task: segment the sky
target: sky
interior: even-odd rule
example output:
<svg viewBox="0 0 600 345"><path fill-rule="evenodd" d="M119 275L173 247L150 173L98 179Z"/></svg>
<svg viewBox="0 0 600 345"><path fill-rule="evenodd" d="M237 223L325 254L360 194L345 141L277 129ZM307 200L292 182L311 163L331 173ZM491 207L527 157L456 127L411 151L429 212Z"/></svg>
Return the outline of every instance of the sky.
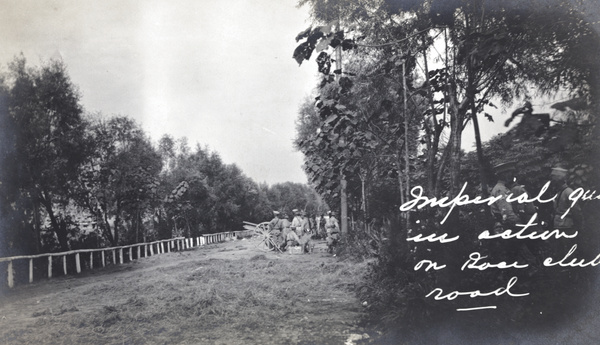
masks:
<svg viewBox="0 0 600 345"><path fill-rule="evenodd" d="M192 148L198 144L218 153L226 164L234 163L254 181L272 184L288 181L306 183L308 179L302 169L302 154L294 149L295 123L300 105L311 93L317 83L316 63L312 60L299 66L292 58L296 35L310 26L308 8L296 8L296 0L101 0L24 0L18 1L0 0L0 34L2 38L0 53L0 68L4 69L18 54L23 53L30 65L37 65L54 58L63 59L73 83L79 87L82 104L89 113L101 113L105 116L126 115L136 120L156 143L165 133L177 139L185 137ZM502 124L515 107L494 111L495 123L480 120L483 141L507 129ZM473 130L470 124L464 131L463 149L473 150ZM533 104L535 112L546 112L550 103Z"/></svg>
<svg viewBox="0 0 600 345"><path fill-rule="evenodd" d="M226 164L234 163L248 176L257 182L278 183L288 181L306 183L307 179L302 169L302 155L294 149L295 123L301 102L310 95L316 84L316 63L306 63L300 66L292 59L296 35L310 26L307 8L297 9L295 0L203 0L199 1L123 0L90 1L86 0L41 0L8 1L0 0L0 33L2 40L0 63L2 69L22 52L30 65L37 65L54 58L61 58L67 66L72 82L80 88L82 106L89 112L101 112L104 116L125 115L136 120L156 143L164 134L177 138L186 137L192 149L198 144L218 153Z"/></svg>

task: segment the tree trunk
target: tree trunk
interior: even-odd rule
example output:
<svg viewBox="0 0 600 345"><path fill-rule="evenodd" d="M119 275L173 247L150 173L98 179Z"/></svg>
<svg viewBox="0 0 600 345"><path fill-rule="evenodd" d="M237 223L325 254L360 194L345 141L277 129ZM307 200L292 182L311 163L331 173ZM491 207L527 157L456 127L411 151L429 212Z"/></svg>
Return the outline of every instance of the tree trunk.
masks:
<svg viewBox="0 0 600 345"><path fill-rule="evenodd" d="M484 198L488 196L487 183L487 178L485 172L485 163L481 140L480 130L478 122L477 109L475 98L477 92L474 84L475 72L472 65L472 59L469 58L466 65L467 69L467 93L466 97L470 99L471 117L473 123L476 145L476 152L478 161L481 187L481 192ZM470 30L470 22L467 17L466 28L468 33ZM470 38L470 35L466 36Z"/></svg>
<svg viewBox="0 0 600 345"><path fill-rule="evenodd" d="M424 119L425 121L427 152L426 174L427 182L427 195L434 196L436 188L437 177L435 166L436 157L438 152L439 138L441 132L438 128L437 118L436 117L434 100L429 79L428 61L425 46L423 50L425 74L427 77L426 83L428 100L430 104L431 117L431 121Z"/></svg>
<svg viewBox="0 0 600 345"><path fill-rule="evenodd" d="M117 207L117 211L116 212L114 226L113 225L114 232L114 236L113 234L114 241L113 246L117 246L119 243L119 234L120 214L120 207Z"/></svg>
<svg viewBox="0 0 600 345"><path fill-rule="evenodd" d="M104 227L103 225L103 233L105 237L109 242L112 246L115 242L114 237L112 232L112 228L108 220L108 215L104 208L102 215Z"/></svg>
<svg viewBox="0 0 600 345"><path fill-rule="evenodd" d="M348 219L347 194L347 189L346 191L347 182L345 178L345 174L342 170L342 175L340 183L340 208L341 206L340 223L341 230L342 236L348 232ZM339 45L336 50L336 69L341 71L342 67L342 54L341 45ZM337 73L336 76L336 80L339 81L341 73ZM338 24L338 30L339 28L339 22Z"/></svg>
<svg viewBox="0 0 600 345"><path fill-rule="evenodd" d="M40 203L38 199L37 198L33 198L33 206L34 210L33 217L34 225L33 223L34 230L35 242L35 247L36 253L40 253L41 251L41 241L40 220Z"/></svg>
<svg viewBox="0 0 600 345"><path fill-rule="evenodd" d="M59 224L58 220L52 209L52 203L49 197L44 193L44 198L40 201L46 210L50 219L51 225L53 231L56 235L58 239L61 251L68 251L69 249L66 226Z"/></svg>
<svg viewBox="0 0 600 345"><path fill-rule="evenodd" d="M405 167L406 189L406 198L408 202L410 194L410 171L409 148L408 128L409 124L408 118L407 99L406 69L406 62L404 59L402 62L402 71L403 93L404 133L405 157ZM410 228L410 212L406 212L406 229Z"/></svg>

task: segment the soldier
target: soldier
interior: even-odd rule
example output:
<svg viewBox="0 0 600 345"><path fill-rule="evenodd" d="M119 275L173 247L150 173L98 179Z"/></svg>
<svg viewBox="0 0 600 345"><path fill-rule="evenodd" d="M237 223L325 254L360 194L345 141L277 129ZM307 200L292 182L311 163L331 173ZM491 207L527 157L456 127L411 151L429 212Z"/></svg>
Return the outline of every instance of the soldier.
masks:
<svg viewBox="0 0 600 345"><path fill-rule="evenodd" d="M269 223L269 229L272 230L277 230L281 231L281 216L280 212L276 211L273 211L274 217Z"/></svg>
<svg viewBox="0 0 600 345"><path fill-rule="evenodd" d="M511 194L514 198L527 192L524 186L516 183L516 162L512 161L496 165L494 168L498 180L491 193L492 197L502 196L502 198L493 203L490 207L495 220L494 232L498 234L507 229L518 231L516 224L526 224L533 216L536 212L535 206L531 203L520 203L516 201L509 203L505 198ZM534 243L533 241L525 242L518 240L505 240L507 241L497 242L496 250L500 250L506 257L520 259L520 263L528 263L532 268L536 263L536 259L533 253L539 251L540 243ZM529 232L542 230L536 226L529 227Z"/></svg>
<svg viewBox="0 0 600 345"><path fill-rule="evenodd" d="M326 238L327 235L325 227L326 221L326 219L325 214L322 213L318 218L318 223L317 227L318 229L317 231L319 238Z"/></svg>
<svg viewBox="0 0 600 345"><path fill-rule="evenodd" d="M269 229L274 238L274 241L280 249L282 248L285 242L285 239L282 235L282 225L281 213L277 211L273 211L274 217L269 223Z"/></svg>
<svg viewBox="0 0 600 345"><path fill-rule="evenodd" d="M294 217L291 224L291 229L296 232L296 233L299 237L302 236L302 229L303 219L301 215L301 211L297 209L292 210L293 214L294 212Z"/></svg>
<svg viewBox="0 0 600 345"><path fill-rule="evenodd" d="M310 224L309 219L305 211L302 211L301 214L302 221L301 228L302 235L300 237L300 243L305 253L311 252L313 246L311 241L313 234Z"/></svg>
<svg viewBox="0 0 600 345"><path fill-rule="evenodd" d="M497 176L497 182L490 193L492 197L496 197L503 196L499 200L493 203L490 208L495 221L494 232L500 233L505 229L514 229L514 225L520 221L515 213L511 204L507 202L505 198L511 193L509 187L513 185L516 162L506 162L495 166L494 171Z"/></svg>
<svg viewBox="0 0 600 345"><path fill-rule="evenodd" d="M576 202L574 206L569 198L573 190L567 183L567 170L561 167L553 167L551 173L551 184L557 192L554 202L553 228L569 233L580 230L583 224L583 215L580 207Z"/></svg>
<svg viewBox="0 0 600 345"><path fill-rule="evenodd" d="M283 222L282 223L283 228L282 235L286 242L286 248L297 245L300 241L300 239L293 229L292 228L292 224L289 220L286 214L284 214ZM293 210L296 211L298 210Z"/></svg>
<svg viewBox="0 0 600 345"><path fill-rule="evenodd" d="M340 230L338 221L335 217L335 213L329 210L328 215L325 224L325 228L327 233L327 237L326 239L328 248L328 252L334 253L336 246L340 239Z"/></svg>
<svg viewBox="0 0 600 345"><path fill-rule="evenodd" d="M314 215L309 213L310 214L307 214L308 224L310 231L314 234L312 235L316 235L317 231L317 226Z"/></svg>

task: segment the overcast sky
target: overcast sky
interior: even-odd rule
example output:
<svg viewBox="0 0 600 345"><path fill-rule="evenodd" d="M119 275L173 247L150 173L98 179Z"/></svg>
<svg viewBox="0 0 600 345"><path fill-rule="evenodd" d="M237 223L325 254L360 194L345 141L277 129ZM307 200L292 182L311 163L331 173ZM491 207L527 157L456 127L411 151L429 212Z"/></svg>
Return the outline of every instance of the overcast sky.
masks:
<svg viewBox="0 0 600 345"><path fill-rule="evenodd" d="M32 65L39 65L42 61L60 57L66 64L73 83L80 88L83 104L87 111L124 115L135 118L155 142L165 133L177 138L187 137L191 147L198 143L219 153L224 162L237 164L246 175L258 182L275 183L289 181L305 183L307 179L301 168L302 155L293 149L292 141L295 135L295 122L299 106L316 84L316 64L304 64L300 67L292 58L297 33L309 26L307 9L297 9L294 0L200 0L186 1L106 0L8 1L0 0L0 33L2 37L0 60L3 69L21 51Z"/></svg>
<svg viewBox="0 0 600 345"><path fill-rule="evenodd" d="M301 168L303 155L293 149L292 141L295 135L295 122L300 104L316 85L316 64L312 60L299 67L291 56L296 45L295 36L309 26L307 8L296 9L296 0L153 0L24 0L16 1L0 0L0 32L1 36L0 63L3 69L21 51L33 66L53 58L61 58L66 64L72 80L80 89L84 106L88 112L100 112L106 115L126 115L137 120L155 142L165 133L177 138L187 137L192 148L197 143L219 153L224 162L237 164L246 175L258 182L276 183L288 181L305 183L307 179ZM500 115L493 124L481 119L483 140L506 129L502 126L506 115ZM472 126L465 129L464 148L468 150L472 147Z"/></svg>

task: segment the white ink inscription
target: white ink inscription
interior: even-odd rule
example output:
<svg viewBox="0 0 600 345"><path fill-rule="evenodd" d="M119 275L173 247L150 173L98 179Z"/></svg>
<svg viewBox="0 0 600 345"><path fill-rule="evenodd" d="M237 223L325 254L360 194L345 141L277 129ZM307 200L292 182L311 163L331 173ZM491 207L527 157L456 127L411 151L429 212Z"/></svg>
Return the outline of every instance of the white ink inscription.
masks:
<svg viewBox="0 0 600 345"><path fill-rule="evenodd" d="M423 237L422 233L413 237L408 237L406 241L423 242L423 241L434 242L438 241L441 243L447 243L455 241L459 239L459 235L451 238L446 238L449 234L445 233L439 236L435 235L437 234L433 234Z"/></svg>
<svg viewBox="0 0 600 345"><path fill-rule="evenodd" d="M537 216L537 212L530 219L527 224L516 224L517 227L521 228L521 230L514 233L512 229L508 229L498 234L491 234L489 230L485 230L478 236L479 240L484 239L486 240L499 238L504 239L540 239L545 240L549 239L553 237L556 239L565 238L575 238L578 234L578 230L571 234L568 234L557 229L550 231L546 230L540 233L533 231L525 235L526 230L533 226L537 226L538 224L534 222Z"/></svg>
<svg viewBox="0 0 600 345"><path fill-rule="evenodd" d="M414 208L421 209L426 206L435 207L450 207L450 209L444 218L440 223L444 224L450 214L456 206L460 206L472 204L486 204L490 206L494 203L503 198L505 196L488 197L482 199L480 195L472 199L467 195L463 194L468 184L465 182L460 191L455 197L450 200L449 197L444 197L438 200L436 197L430 198L423 195L423 186L416 186L412 188L410 194L414 199L404 203L400 207L400 211L409 211ZM550 181L548 181L542 188L536 197L530 199L526 193L516 196L509 194L506 198L507 201L511 202L515 201L519 203L530 203L534 202L545 203L553 201L556 197L556 195L549 199L542 199L542 196L550 186Z"/></svg>
<svg viewBox="0 0 600 345"><path fill-rule="evenodd" d="M471 298L491 296L491 295L500 296L506 294L512 297L521 297L528 296L530 293L514 293L510 290L516 283L518 279L517 277L512 277L508 282L506 287L501 287L495 290L488 292L482 292L478 290L463 292L457 291L453 291L445 295L443 293L443 289L439 288L436 288L429 293L426 297L429 297L437 293L434 297L435 300L444 300L442 299L453 300L460 296L468 296Z"/></svg>
<svg viewBox="0 0 600 345"><path fill-rule="evenodd" d="M543 263L545 267L550 267L558 265L562 267L579 267L596 266L600 265L600 254L597 255L593 260L586 262L585 259L580 259L574 258L569 262L566 260L575 252L577 248L577 244L574 244L564 257L558 261L554 262L551 257L545 259Z"/></svg>
<svg viewBox="0 0 600 345"><path fill-rule="evenodd" d="M461 270L465 271L465 268L470 269L474 269L482 271L491 268L505 269L512 268L519 268L517 269L526 268L530 265L527 264L519 264L518 262L514 262L509 264L504 261L494 264L495 263L483 262L479 262L487 258L487 256L483 256L478 252L474 252L469 255L469 259L465 262L461 268Z"/></svg>

